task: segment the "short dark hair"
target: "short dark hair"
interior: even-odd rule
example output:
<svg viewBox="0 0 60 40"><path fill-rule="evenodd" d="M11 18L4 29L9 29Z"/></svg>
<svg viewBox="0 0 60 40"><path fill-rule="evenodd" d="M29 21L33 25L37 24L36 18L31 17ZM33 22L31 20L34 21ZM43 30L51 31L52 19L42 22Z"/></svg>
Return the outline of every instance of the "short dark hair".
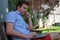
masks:
<svg viewBox="0 0 60 40"><path fill-rule="evenodd" d="M16 10L19 5L20 7L24 4L25 4L29 6L29 5L28 1L19 1L16 6Z"/></svg>

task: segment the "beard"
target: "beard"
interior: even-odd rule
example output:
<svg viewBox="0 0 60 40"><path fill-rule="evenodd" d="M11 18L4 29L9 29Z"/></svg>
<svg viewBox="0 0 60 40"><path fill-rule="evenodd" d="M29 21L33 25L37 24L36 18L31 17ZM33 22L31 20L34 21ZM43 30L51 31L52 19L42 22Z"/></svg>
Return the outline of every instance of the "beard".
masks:
<svg viewBox="0 0 60 40"><path fill-rule="evenodd" d="M22 12L22 15L26 15L26 12Z"/></svg>

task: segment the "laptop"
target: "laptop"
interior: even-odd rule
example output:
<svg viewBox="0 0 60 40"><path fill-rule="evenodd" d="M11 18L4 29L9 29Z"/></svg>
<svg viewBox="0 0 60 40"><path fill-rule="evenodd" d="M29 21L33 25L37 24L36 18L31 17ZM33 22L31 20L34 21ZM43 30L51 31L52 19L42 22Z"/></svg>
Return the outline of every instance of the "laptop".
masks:
<svg viewBox="0 0 60 40"><path fill-rule="evenodd" d="M45 37L49 34L47 33L41 33L43 34L38 34L33 37L34 38L40 38Z"/></svg>

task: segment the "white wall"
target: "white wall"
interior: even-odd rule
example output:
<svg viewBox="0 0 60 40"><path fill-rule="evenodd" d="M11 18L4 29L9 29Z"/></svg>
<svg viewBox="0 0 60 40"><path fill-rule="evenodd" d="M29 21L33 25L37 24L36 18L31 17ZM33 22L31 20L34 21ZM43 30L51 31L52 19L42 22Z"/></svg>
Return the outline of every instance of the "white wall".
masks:
<svg viewBox="0 0 60 40"><path fill-rule="evenodd" d="M5 16L8 11L7 8L8 10L8 0L0 0L0 22L1 22L5 21Z"/></svg>

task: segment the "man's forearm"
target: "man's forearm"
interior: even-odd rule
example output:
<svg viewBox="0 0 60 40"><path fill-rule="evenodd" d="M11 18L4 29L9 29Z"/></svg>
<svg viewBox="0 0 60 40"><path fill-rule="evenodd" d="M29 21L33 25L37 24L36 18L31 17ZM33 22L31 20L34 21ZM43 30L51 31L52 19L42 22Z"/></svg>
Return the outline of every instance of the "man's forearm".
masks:
<svg viewBox="0 0 60 40"><path fill-rule="evenodd" d="M32 23L31 16L29 12L27 12L26 15L28 19L29 24L28 24L31 28L33 26Z"/></svg>
<svg viewBox="0 0 60 40"><path fill-rule="evenodd" d="M6 33L9 35L21 38L27 38L27 36L26 35L19 32L14 29L13 28L14 24L11 22L7 23L6 24Z"/></svg>
<svg viewBox="0 0 60 40"><path fill-rule="evenodd" d="M32 21L31 18L28 18L29 24L30 27L34 26L32 25Z"/></svg>
<svg viewBox="0 0 60 40"><path fill-rule="evenodd" d="M9 35L21 38L28 38L27 35L17 32L13 29L14 30L12 30L5 32Z"/></svg>
<svg viewBox="0 0 60 40"><path fill-rule="evenodd" d="M34 35L35 37L35 33L31 32L30 34L25 34L18 32L17 32L14 30L11 31L11 30L6 34L13 36L20 38L26 39L29 38L33 38Z"/></svg>

